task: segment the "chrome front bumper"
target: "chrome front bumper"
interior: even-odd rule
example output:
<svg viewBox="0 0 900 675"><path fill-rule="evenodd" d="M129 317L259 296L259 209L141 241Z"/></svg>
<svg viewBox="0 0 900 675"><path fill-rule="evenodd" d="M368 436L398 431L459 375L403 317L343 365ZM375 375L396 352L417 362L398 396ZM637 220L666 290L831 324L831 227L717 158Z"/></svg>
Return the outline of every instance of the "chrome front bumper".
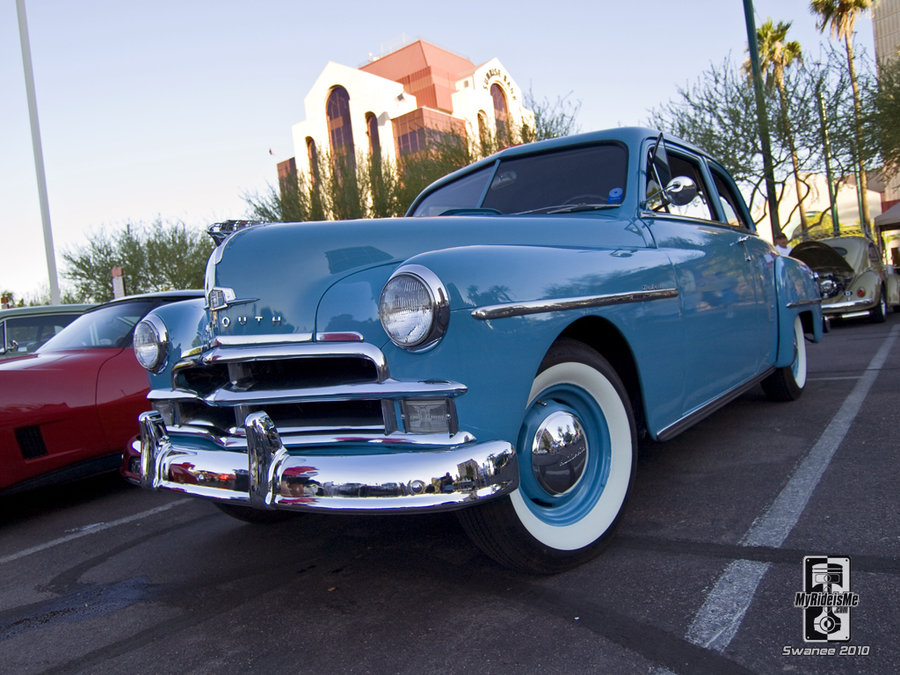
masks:
<svg viewBox="0 0 900 675"><path fill-rule="evenodd" d="M262 509L281 509L317 511L346 510L381 512L388 510L446 510L459 508L507 494L518 487L518 469L515 451L510 443L502 441L479 443L471 442L448 448L373 454L292 454L285 448L272 420L263 412L252 413L245 420L247 451L178 447L169 436L161 414L154 411L140 415L141 441L141 484L148 488L173 490L202 497L238 503Z"/></svg>
<svg viewBox="0 0 900 675"><path fill-rule="evenodd" d="M823 314L830 315L847 315L852 313L855 316L862 316L871 309L875 307L877 303L874 298L862 298L864 299L848 300L822 304L822 308ZM853 318L848 316L846 318Z"/></svg>

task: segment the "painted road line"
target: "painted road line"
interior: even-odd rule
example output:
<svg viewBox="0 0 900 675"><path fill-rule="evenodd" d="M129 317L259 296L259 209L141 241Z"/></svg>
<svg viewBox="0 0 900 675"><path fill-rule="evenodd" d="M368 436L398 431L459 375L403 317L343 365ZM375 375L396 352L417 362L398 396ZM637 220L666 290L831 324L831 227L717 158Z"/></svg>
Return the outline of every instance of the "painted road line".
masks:
<svg viewBox="0 0 900 675"><path fill-rule="evenodd" d="M93 524L73 533L18 552L0 558L0 564L8 563L77 539L109 529L157 515L177 506L182 505L193 500L186 498L146 511L112 521Z"/></svg>
<svg viewBox="0 0 900 675"><path fill-rule="evenodd" d="M795 526L837 449L846 435L884 364L900 330L900 326L894 326L844 402L807 455L795 469L788 482L766 512L756 520L740 542L742 546L780 547ZM721 652L727 648L737 631L762 579L771 564L756 561L736 560L729 564L705 600L690 626L685 637L691 643Z"/></svg>

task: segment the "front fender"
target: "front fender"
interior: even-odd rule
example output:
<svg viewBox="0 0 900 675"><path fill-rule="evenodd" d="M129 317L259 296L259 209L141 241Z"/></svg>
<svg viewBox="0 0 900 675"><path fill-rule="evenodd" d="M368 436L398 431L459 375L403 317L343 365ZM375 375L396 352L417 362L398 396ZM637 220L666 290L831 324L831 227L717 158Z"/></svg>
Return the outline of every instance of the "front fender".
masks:
<svg viewBox="0 0 900 675"><path fill-rule="evenodd" d="M392 377L400 379L445 379L465 384L469 391L457 400L460 424L474 433L488 433L490 438L516 438L533 378L552 343L579 321L603 321L613 329L631 349L652 426L661 428L677 417L682 396L683 362L665 356L682 350L683 330L680 320L680 300L669 258L654 248L584 249L531 246L468 246L429 252L414 257L403 263L426 266L440 278L449 295L451 310L447 334L429 351L414 353L395 347L382 332L375 307L380 290L371 270L335 284L321 303L320 314L329 330L359 330L372 342L379 336ZM613 298L609 304L578 306L486 317L477 310L582 298ZM356 285L360 299L348 303L349 282ZM385 281L394 268L379 272ZM341 307L344 320L333 320ZM636 296L618 303L619 296ZM346 307L358 307L348 315ZM595 345L602 353L604 344Z"/></svg>
<svg viewBox="0 0 900 675"><path fill-rule="evenodd" d="M158 373L149 373L150 389L166 389L172 386L171 372L175 364L183 358L197 352L205 346L208 340L208 317L205 307L206 301L202 298L166 304L155 309L150 313L161 319L166 327L168 341L167 356L164 368Z"/></svg>

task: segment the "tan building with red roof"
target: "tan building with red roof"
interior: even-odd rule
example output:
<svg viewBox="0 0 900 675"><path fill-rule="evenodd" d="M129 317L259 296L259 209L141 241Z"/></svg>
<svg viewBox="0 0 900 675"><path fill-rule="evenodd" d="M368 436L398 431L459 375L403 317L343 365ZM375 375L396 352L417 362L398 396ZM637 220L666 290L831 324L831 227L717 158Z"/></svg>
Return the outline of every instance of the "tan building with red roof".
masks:
<svg viewBox="0 0 900 675"><path fill-rule="evenodd" d="M295 157L279 164L279 178L293 171L309 175L313 159L322 155L360 157L377 153L384 159L394 161L401 156L419 151L451 132L473 140L485 135L505 137L507 128L534 124L533 112L523 107L521 89L496 57L478 66L464 57L420 40L356 68L329 62L318 77L304 99L306 118L291 127Z"/></svg>

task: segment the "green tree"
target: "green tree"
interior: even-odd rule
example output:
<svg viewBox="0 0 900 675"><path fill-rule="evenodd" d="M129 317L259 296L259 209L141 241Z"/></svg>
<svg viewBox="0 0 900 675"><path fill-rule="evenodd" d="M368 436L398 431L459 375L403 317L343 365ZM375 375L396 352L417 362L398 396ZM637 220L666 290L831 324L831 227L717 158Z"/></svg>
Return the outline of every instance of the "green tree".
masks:
<svg viewBox="0 0 900 675"><path fill-rule="evenodd" d="M833 37L844 41L853 100L854 137L856 160L856 168L862 197L860 201L860 218L864 232L869 232L871 220L866 196L867 192L866 162L863 123L863 114L859 82L856 74L853 43L854 24L857 17L872 7L872 0L811 0L810 5L811 12L819 19L817 28L823 33L828 26Z"/></svg>
<svg viewBox="0 0 900 675"><path fill-rule="evenodd" d="M785 72L793 63L802 62L802 51L800 43L796 41L787 41L787 33L791 26L790 22L781 22L777 24L770 18L757 29L757 41L759 54L760 68L764 72L766 86L775 89L778 95L781 130L786 139L792 166L803 238L806 238L807 216L803 202L808 189L801 179L795 139L789 115L788 98L785 85ZM748 58L743 67L745 73L750 74L750 62Z"/></svg>
<svg viewBox="0 0 900 675"><path fill-rule="evenodd" d="M766 216L767 201L753 90L743 73L729 56L720 65L712 65L691 84L679 89L676 97L650 111L650 124L706 149L722 163L736 179L758 221ZM856 147L851 99L843 95L850 87L845 57L830 45L815 59L808 58L783 73L785 90L791 94L784 99L789 125L784 124L780 112L769 122L772 133L772 156L776 181L776 203L784 202L786 182L795 176L793 158L800 174L815 172L824 173L825 161L822 127L818 114L820 93L824 103L831 146L831 164L838 179L833 186L837 191L843 184L839 177L853 171ZM767 111L780 111L781 102L774 86L765 89ZM794 202L785 223L794 219L799 207ZM871 78L864 72L863 84L866 91L871 89ZM793 151L786 132L789 127L794 138Z"/></svg>
<svg viewBox="0 0 900 675"><path fill-rule="evenodd" d="M546 98L538 100L530 88L524 96L524 105L534 113L534 127L524 125L520 132L521 142L530 142L565 136L577 133L579 129L576 121L582 102L572 99L572 92L552 101Z"/></svg>
<svg viewBox="0 0 900 675"><path fill-rule="evenodd" d="M877 81L877 86L871 93L870 120L874 132L875 142L887 172L892 174L900 169L900 58L895 58L880 65Z"/></svg>
<svg viewBox="0 0 900 675"><path fill-rule="evenodd" d="M760 200L765 206L764 175L754 92L730 57L717 65L711 65L691 84L679 88L676 97L649 111L651 125L704 148L719 160L735 179L748 199L751 210ZM773 143L772 151L776 177L785 175L785 166L789 159L778 143ZM774 109L771 99L765 109ZM779 202L784 190L776 197Z"/></svg>
<svg viewBox="0 0 900 675"><path fill-rule="evenodd" d="M85 302L101 302L113 298L111 271L114 267L122 267L126 292L130 294L167 290L203 287L204 273L207 259L213 247L213 242L204 232L190 229L183 222L165 223L159 220L148 226L137 224L127 224L120 230L110 233L104 229L88 236L87 243L64 252L62 256L66 266L62 275L74 285L73 297Z"/></svg>
<svg viewBox="0 0 900 675"><path fill-rule="evenodd" d="M354 163L345 157L336 159L320 155L309 176L299 175L296 181L283 180L278 188L269 185L262 193L244 193L243 198L247 205L249 218L266 222L283 222L368 217L400 217L419 193L432 182L508 145L568 135L577 131L575 121L581 104L571 99L571 94L552 101L545 99L538 101L530 90L525 96L525 105L534 112L535 124L521 126L507 125L503 139L487 131L475 140L451 131L423 130L425 150L400 157L395 163L376 156L357 156Z"/></svg>

